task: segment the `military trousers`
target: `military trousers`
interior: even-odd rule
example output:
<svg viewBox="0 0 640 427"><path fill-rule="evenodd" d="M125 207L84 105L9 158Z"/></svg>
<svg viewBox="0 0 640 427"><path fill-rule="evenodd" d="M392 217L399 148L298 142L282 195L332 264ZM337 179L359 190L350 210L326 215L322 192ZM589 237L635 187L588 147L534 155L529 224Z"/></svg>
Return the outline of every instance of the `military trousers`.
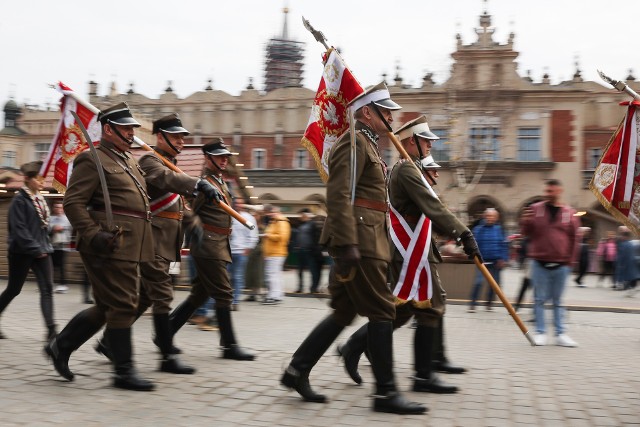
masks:
<svg viewBox="0 0 640 427"><path fill-rule="evenodd" d="M173 300L173 284L169 273L170 261L156 254L154 260L150 262L144 262L140 264L141 282L139 300L139 311L143 312L151 306L154 314L165 314L171 312L171 304Z"/></svg>
<svg viewBox="0 0 640 427"><path fill-rule="evenodd" d="M387 284L387 273L388 263L384 260L362 257L356 269L355 275L351 281L339 281L336 275L334 266L330 269L329 280L329 292L331 296L331 306L334 310L332 316L338 325L348 326L358 314L374 322L387 321L393 321L396 316L394 298Z"/></svg>
<svg viewBox="0 0 640 427"><path fill-rule="evenodd" d="M221 260L192 256L197 272L197 278L193 281L191 291L188 300L193 307L200 307L210 296L214 299L217 307L222 308L230 308L233 298L233 292L227 267L229 262Z"/></svg>
<svg viewBox="0 0 640 427"><path fill-rule="evenodd" d="M129 328L137 318L138 298L138 262L119 260L80 253L89 279L93 287L93 291L96 307L105 316L107 328L112 329L118 329Z"/></svg>

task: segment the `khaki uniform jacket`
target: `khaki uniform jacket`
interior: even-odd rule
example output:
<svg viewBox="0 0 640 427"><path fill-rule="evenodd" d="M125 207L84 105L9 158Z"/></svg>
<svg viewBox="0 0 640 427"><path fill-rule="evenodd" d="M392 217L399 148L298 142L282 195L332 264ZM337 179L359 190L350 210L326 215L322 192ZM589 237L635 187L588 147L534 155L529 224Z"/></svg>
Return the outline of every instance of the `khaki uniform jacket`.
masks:
<svg viewBox="0 0 640 427"><path fill-rule="evenodd" d="M193 196L198 178L192 177L183 173L178 173L170 169L157 155L150 153L140 158L139 162L140 166L145 173L145 179L151 203L169 193L174 193L189 197ZM186 210L182 196L177 201L163 212L183 212L185 216L182 222L174 219L152 216L152 222L155 254L169 261L175 261L180 259L180 251L184 238L183 221L188 224L192 217L191 210ZM169 160L173 160L165 152L158 152Z"/></svg>
<svg viewBox="0 0 640 427"><path fill-rule="evenodd" d="M350 136L347 132L333 147L329 155L329 178L327 184L327 201L328 215L320 237L320 243L327 246L331 252L333 248L348 245L357 245L362 256L386 261L390 261L386 212L351 205L351 172L350 168L351 158ZM376 143L369 139L362 131L374 133L360 122L356 122L356 184L355 197L381 203L387 203L384 164L378 153Z"/></svg>
<svg viewBox="0 0 640 427"><path fill-rule="evenodd" d="M444 235L457 239L463 232L468 231L467 227L448 210L441 201L432 195L424 184L420 171L409 162L405 160L401 160L394 165L390 175L389 188L389 196L391 205L405 218L410 226L414 227L423 212L432 222L432 230ZM429 256L429 262L443 262L435 243L435 239L432 238ZM402 262L402 257L391 241L393 248L393 260Z"/></svg>
<svg viewBox="0 0 640 427"><path fill-rule="evenodd" d="M151 222L147 219L131 217L114 213L114 222L123 232L119 241L119 248L112 252L99 252L91 247L90 242L98 231L112 231L107 228L105 212L93 210L93 208L104 210L105 203L96 164L89 150L78 155L74 161L74 167L63 203L65 213L77 234L77 249L85 255L105 256L112 259L137 262L153 261L154 257ZM110 150L111 144L103 140L97 150L107 181L112 208L145 213L149 211L149 204L143 172L136 161L130 153L116 154ZM129 174L121 165L126 166ZM137 183L131 176L135 176Z"/></svg>
<svg viewBox="0 0 640 427"><path fill-rule="evenodd" d="M232 261L228 234L226 235L207 230L205 227L203 240L200 246L191 245L191 254L196 257L220 260L228 262ZM192 204L194 211L199 217L203 224L225 229L230 230L232 218L215 202L210 203L206 201L203 194L199 194ZM216 186L222 192L226 199L227 204L231 205L231 196L228 188L223 179L222 185L216 179L213 171L205 168L202 178L210 177L209 182Z"/></svg>

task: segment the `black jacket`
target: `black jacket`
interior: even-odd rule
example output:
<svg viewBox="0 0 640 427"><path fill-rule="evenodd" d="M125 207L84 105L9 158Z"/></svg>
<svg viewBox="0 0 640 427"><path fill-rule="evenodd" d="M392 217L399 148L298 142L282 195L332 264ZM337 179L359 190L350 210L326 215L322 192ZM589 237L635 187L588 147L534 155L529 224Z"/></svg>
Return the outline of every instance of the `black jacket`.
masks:
<svg viewBox="0 0 640 427"><path fill-rule="evenodd" d="M37 256L44 253L53 253L53 248L50 241L47 227L43 227L39 216L30 198L23 189L20 189L14 197L9 208L8 217L8 249L9 253Z"/></svg>

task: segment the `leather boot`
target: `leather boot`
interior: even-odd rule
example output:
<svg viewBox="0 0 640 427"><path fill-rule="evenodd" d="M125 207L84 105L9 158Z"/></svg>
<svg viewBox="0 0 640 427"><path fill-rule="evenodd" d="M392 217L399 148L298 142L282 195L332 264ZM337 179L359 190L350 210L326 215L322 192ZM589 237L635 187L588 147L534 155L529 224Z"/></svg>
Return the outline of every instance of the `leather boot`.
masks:
<svg viewBox="0 0 640 427"><path fill-rule="evenodd" d="M182 327L198 308L192 305L188 299L178 305L169 315L169 332L173 341L173 337ZM171 350L172 354L180 354L182 353L181 349L172 344ZM158 342L156 337L153 341L156 346L160 348L160 343Z"/></svg>
<svg viewBox="0 0 640 427"><path fill-rule="evenodd" d="M367 332L368 328L366 324L365 324L349 337L346 343L337 347L337 352L344 360L345 370L353 381L358 384L362 384L362 378L358 370L359 361L361 357L362 353L364 353L367 347Z"/></svg>
<svg viewBox="0 0 640 427"><path fill-rule="evenodd" d="M322 356L335 340L345 327L335 322L332 316L328 316L319 323L302 343L294 354L290 363L283 375L281 379L281 384L287 388L296 390L305 401L312 402L323 403L327 401L326 396L321 394L315 393L311 388L308 378L311 370Z"/></svg>
<svg viewBox="0 0 640 427"><path fill-rule="evenodd" d="M155 387L153 383L143 378L139 377L133 363L132 356L131 328L113 329L108 329L104 332L108 342L113 356L115 373L114 380L114 386L118 388L139 391L152 391Z"/></svg>
<svg viewBox="0 0 640 427"><path fill-rule="evenodd" d="M444 333L444 318L441 318L435 334L434 343L434 348L432 364L432 368L436 371L453 374L461 374L466 372L466 368L454 365L450 362L446 356Z"/></svg>
<svg viewBox="0 0 640 427"><path fill-rule="evenodd" d="M51 341L57 334L57 325L54 324L52 325L47 326L48 330L47 334L46 341L47 342Z"/></svg>
<svg viewBox="0 0 640 427"><path fill-rule="evenodd" d="M255 355L246 351L241 347L237 345L231 321L230 307L218 307L217 304L215 310L221 337L221 344L223 348L223 358L228 359L244 361L251 361L255 359Z"/></svg>
<svg viewBox="0 0 640 427"><path fill-rule="evenodd" d="M459 389L455 386L447 384L440 380L437 375L433 372L432 365L432 354L434 346L434 339L437 332L436 328L427 327L422 325L418 325L415 331L414 338L414 363L416 374L413 387L413 391L418 392L426 392L444 394L449 394L456 393Z"/></svg>
<svg viewBox="0 0 640 427"><path fill-rule="evenodd" d="M393 325L391 321L385 321L375 322L369 321L368 328L367 338L371 364L376 381L376 391L374 395L373 411L380 412L403 414L421 414L426 412L427 408L420 404L408 401L398 392L396 388L393 370L393 354L392 341Z"/></svg>
<svg viewBox="0 0 640 427"><path fill-rule="evenodd" d="M160 349L162 353L162 359L160 367L160 371L165 372L179 374L193 374L195 369L182 363L177 355L172 352L172 336L169 331L170 325L169 316L168 312L163 314L154 314L153 317L156 335L156 339L160 345Z"/></svg>
<svg viewBox="0 0 640 427"><path fill-rule="evenodd" d="M44 348L45 352L51 359L57 372L63 377L69 381L73 381L75 375L70 370L68 364L71 353L76 350L84 343L100 330L104 324L104 319L94 306L86 310L82 311L72 318L62 331L58 335L54 336Z"/></svg>

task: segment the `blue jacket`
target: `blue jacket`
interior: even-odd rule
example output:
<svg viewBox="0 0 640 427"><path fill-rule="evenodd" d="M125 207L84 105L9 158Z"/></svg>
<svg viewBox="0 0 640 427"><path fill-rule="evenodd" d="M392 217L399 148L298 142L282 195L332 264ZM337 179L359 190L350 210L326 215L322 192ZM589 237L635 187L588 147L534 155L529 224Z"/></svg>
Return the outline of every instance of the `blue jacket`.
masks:
<svg viewBox="0 0 640 427"><path fill-rule="evenodd" d="M638 279L639 276L638 271L635 254L636 250L636 246L633 241L623 240L618 243L618 249L615 267L616 271L616 279L620 282L627 282Z"/></svg>
<svg viewBox="0 0 640 427"><path fill-rule="evenodd" d="M483 220L480 224L473 228L473 233L478 245L483 258L486 261L497 261L499 260L508 261L509 258L508 245L504 235L502 227L498 224L486 225Z"/></svg>

